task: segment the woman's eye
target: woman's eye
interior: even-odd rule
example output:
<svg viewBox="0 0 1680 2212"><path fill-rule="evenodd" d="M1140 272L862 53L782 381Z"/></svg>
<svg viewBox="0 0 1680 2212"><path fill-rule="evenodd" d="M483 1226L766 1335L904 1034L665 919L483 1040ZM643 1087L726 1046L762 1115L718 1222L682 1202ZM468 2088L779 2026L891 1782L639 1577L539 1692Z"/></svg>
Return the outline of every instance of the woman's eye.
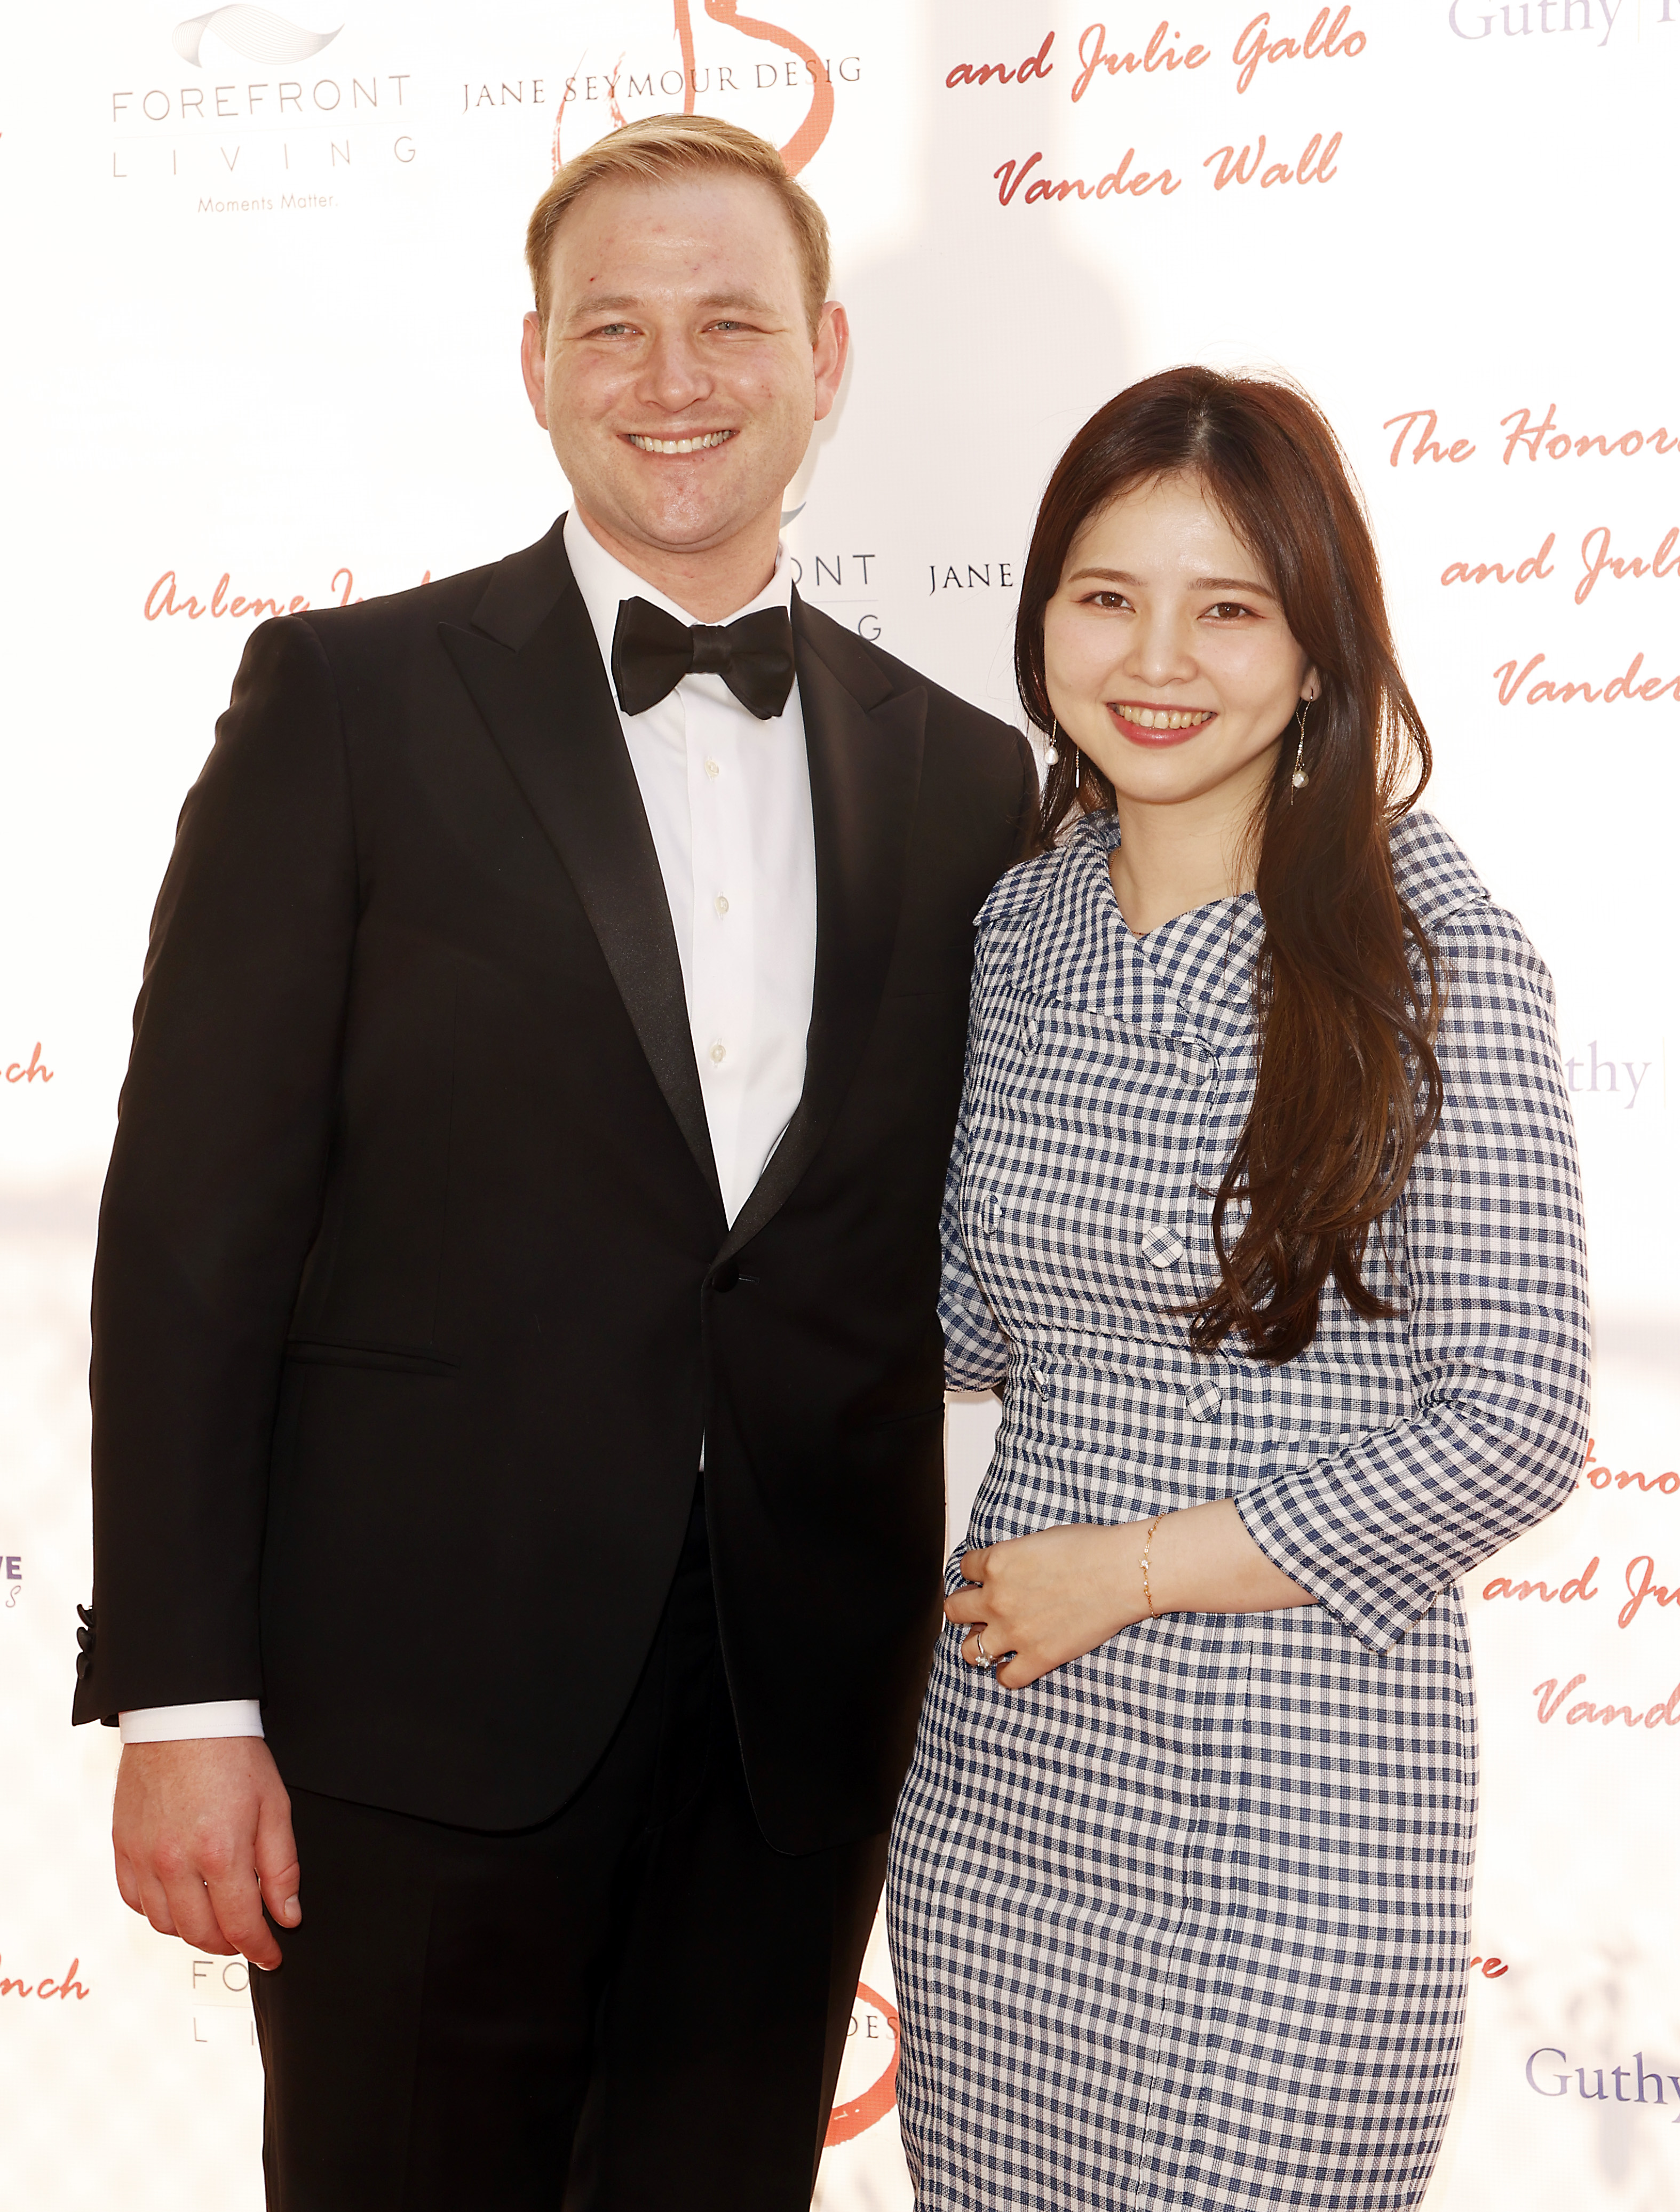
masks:
<svg viewBox="0 0 1680 2212"><path fill-rule="evenodd" d="M1252 610L1240 603L1224 602L1216 604L1208 611L1209 614L1223 621L1247 617L1252 614Z"/></svg>
<svg viewBox="0 0 1680 2212"><path fill-rule="evenodd" d="M1099 591L1088 595L1086 604L1107 611L1128 607L1129 604L1122 593L1113 591Z"/></svg>

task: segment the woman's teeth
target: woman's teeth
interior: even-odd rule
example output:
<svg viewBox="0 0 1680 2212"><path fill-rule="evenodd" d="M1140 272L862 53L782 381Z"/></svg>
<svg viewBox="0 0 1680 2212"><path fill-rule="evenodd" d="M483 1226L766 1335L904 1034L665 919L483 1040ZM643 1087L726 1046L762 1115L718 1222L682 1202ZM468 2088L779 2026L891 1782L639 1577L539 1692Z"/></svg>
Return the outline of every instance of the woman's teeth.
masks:
<svg viewBox="0 0 1680 2212"><path fill-rule="evenodd" d="M1176 711L1159 710L1121 705L1115 710L1123 720L1147 729L1176 732L1199 726L1213 718L1213 710Z"/></svg>
<svg viewBox="0 0 1680 2212"><path fill-rule="evenodd" d="M726 442L734 434L730 429L682 439L660 439L636 434L629 434L630 442L641 450L663 454L675 455L708 449Z"/></svg>

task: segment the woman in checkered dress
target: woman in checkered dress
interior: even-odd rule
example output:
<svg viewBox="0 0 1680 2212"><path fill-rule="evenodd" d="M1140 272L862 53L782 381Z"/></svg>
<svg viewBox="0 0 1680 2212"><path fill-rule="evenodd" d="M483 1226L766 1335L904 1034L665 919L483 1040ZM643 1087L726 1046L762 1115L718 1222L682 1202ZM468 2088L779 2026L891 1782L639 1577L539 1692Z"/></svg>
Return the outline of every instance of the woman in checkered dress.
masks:
<svg viewBox="0 0 1680 2212"><path fill-rule="evenodd" d="M1563 1500L1586 1443L1588 1322L1578 1177L1546 969L1443 829L1409 805L1427 769L1427 744L1395 663L1367 529L1332 435L1308 402L1281 386L1179 370L1122 394L1082 432L1051 479L1024 579L1018 652L1024 700L1053 749L1039 852L1004 878L980 915L967 1080L947 1192L944 1310L951 1385L1002 1395L997 1452L949 1570L947 1615L894 1833L888 1905L904 2034L898 2081L904 2136L922 2212L1415 2204L1427 2186L1450 2108L1463 2030L1476 1787L1475 1693L1459 1578Z"/></svg>

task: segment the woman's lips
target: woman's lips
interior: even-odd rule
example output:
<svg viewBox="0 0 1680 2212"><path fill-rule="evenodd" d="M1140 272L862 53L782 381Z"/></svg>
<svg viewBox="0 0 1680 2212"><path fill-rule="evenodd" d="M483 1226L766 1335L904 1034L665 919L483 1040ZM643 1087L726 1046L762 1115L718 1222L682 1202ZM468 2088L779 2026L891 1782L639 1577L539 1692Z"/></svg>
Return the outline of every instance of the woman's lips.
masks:
<svg viewBox="0 0 1680 2212"><path fill-rule="evenodd" d="M1147 708L1135 702L1106 702L1109 714L1119 732L1136 744L1158 749L1182 744L1204 730L1214 717L1215 710ZM1147 714L1148 722L1134 717Z"/></svg>

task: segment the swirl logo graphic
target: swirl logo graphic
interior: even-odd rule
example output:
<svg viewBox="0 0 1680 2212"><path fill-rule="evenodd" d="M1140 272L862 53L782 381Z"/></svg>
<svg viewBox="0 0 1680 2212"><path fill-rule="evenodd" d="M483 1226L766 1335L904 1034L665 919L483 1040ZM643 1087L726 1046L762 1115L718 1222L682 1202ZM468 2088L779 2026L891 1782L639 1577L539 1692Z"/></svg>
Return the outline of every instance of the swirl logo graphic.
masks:
<svg viewBox="0 0 1680 2212"><path fill-rule="evenodd" d="M887 2045L885 2063L859 2094L835 2102L825 2138L825 2148L849 2141L880 2121L894 2107L901 2027L898 2010L886 1996L861 1982L850 2022L844 2071L850 2074L854 2065L851 2039ZM881 2027L887 2030L885 2038L878 2035Z"/></svg>
<svg viewBox="0 0 1680 2212"><path fill-rule="evenodd" d="M177 25L173 33L173 45L182 58L195 67L202 66L199 50L205 33L211 31L234 52L247 60L266 64L296 64L319 52L339 36L343 26L324 33L312 32L266 9L238 0L238 3L221 6Z"/></svg>
<svg viewBox="0 0 1680 2212"><path fill-rule="evenodd" d="M826 69L812 47L793 33L770 21L739 15L740 0L703 0L704 15L714 22L787 52L805 66L810 82L810 100L805 118L780 151L789 176L798 176L823 143L833 122L835 99ZM680 55L684 83L683 114L692 114L696 109L696 56L691 0L673 0L673 28ZM563 163L561 140L566 106L559 105L551 146L552 167L557 173ZM626 120L617 97L617 71L609 77L609 112L615 127L622 127ZM235 12L258 14L255 9L217 10L218 15Z"/></svg>

